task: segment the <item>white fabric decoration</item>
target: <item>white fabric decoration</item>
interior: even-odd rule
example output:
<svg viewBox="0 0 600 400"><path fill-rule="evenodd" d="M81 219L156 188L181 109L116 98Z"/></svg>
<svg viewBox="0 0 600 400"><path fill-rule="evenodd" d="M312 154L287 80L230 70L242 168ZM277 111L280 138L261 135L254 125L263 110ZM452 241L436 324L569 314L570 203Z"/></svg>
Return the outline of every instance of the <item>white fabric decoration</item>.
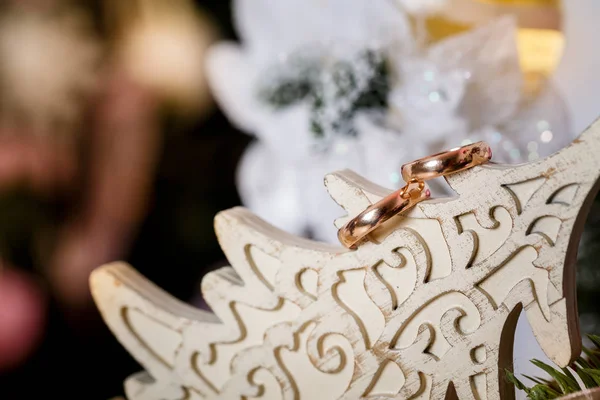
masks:
<svg viewBox="0 0 600 400"><path fill-rule="evenodd" d="M236 0L234 4L235 21L242 40L241 44L223 43L211 48L208 59L209 81L218 101L233 123L257 138L241 161L238 174L238 187L244 204L267 221L287 231L331 242L337 241L333 220L344 213L338 208L329 205L322 177L330 171L348 168L383 186L394 188L401 187L400 167L403 163L444 149L479 140L486 140L494 147L494 161L519 162L551 153L570 141L565 107L551 85L535 98L524 98L515 34L515 22L507 17L460 35L448 38L427 48L421 48L414 36L402 5L390 0ZM439 193L446 190L441 186L433 189Z"/></svg>

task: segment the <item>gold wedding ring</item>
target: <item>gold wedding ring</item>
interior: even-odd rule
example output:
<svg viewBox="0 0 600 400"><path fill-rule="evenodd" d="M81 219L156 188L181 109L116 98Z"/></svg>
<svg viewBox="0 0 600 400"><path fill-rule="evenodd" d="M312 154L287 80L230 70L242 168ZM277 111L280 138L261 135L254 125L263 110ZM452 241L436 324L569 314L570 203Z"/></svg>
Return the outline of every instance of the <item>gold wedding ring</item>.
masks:
<svg viewBox="0 0 600 400"><path fill-rule="evenodd" d="M403 179L407 182L412 179L425 181L459 172L485 163L491 159L492 155L492 151L489 145L484 142L477 142L419 159L415 161L403 165L401 171Z"/></svg>
<svg viewBox="0 0 600 400"><path fill-rule="evenodd" d="M401 189L391 194L369 207L342 227L338 232L338 238L344 246L351 249L355 249L357 244L371 232L388 220L394 216L409 210L418 203L430 197L430 190L426 189L423 181L412 180Z"/></svg>
<svg viewBox="0 0 600 400"><path fill-rule="evenodd" d="M394 216L407 212L417 204L430 197L430 191L426 188L425 181L459 172L487 162L492 158L492 152L490 146L484 142L478 142L422 158L402 166L401 172L404 179L408 183L402 188L369 207L338 230L338 238L345 247L356 250L357 245L370 233Z"/></svg>

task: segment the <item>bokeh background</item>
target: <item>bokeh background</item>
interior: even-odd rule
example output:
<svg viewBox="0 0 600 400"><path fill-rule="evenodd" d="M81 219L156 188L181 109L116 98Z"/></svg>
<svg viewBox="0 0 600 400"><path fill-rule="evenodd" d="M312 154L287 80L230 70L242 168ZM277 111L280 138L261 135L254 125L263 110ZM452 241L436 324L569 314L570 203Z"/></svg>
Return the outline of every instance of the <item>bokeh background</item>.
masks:
<svg viewBox="0 0 600 400"><path fill-rule="evenodd" d="M0 252L3 265L0 271L0 332L0 399L36 399L56 397L66 399L107 399L122 394L122 378L140 369L109 332L88 296L87 276L93 267L114 259L123 259L137 266L141 272L180 299L191 302L197 294L201 276L224 260L211 225L217 211L240 204L234 181L235 166L250 138L234 129L214 104L203 82L191 95L201 101L186 103L188 94L167 96L144 85L144 75L137 80L116 55L119 39L114 38L113 18L107 14L107 5L100 1L80 1L66 6L70 12L73 5L91 16L91 25L82 28L102 42L101 52L93 67L98 80L92 94L69 93L70 100L54 97L50 86L47 101L73 103L81 119L64 130L61 121L41 122L38 129L31 116L15 111L17 121L0 121ZM196 1L196 11L201 13L200 36L187 39L201 50L209 36L233 37L229 1ZM41 9L57 7L58 1L27 1L2 2L2 17L18 7ZM90 50L74 47L91 45L67 34L66 43L56 45L67 53L57 57ZM60 74L78 74L77 67L66 66L64 71L47 71L48 79L60 79ZM160 52L144 61L150 69L154 60L173 56ZM44 90L45 82L27 82L22 86L35 85L30 91ZM170 103L179 96L192 111ZM133 6L133 2L117 0L113 8ZM14 35L23 34L23 46L30 40L16 25ZM23 49L13 46L10 50L16 58ZM197 50L183 48L184 58ZM53 51L44 43L39 51ZM202 78L202 71L195 63L196 74ZM178 30L176 20L167 27ZM34 64L33 69L50 67ZM43 99L39 108L48 108ZM2 109L3 116L12 111Z"/></svg>
<svg viewBox="0 0 600 400"><path fill-rule="evenodd" d="M226 264L211 225L216 212L244 203L238 184L238 168L248 146L257 140L231 123L210 93L204 69L205 50L216 41L239 40L232 22L232 3L225 0L105 0L83 1L39 0L0 0L0 400L50 398L104 400L123 394L122 380L141 369L106 328L90 297L87 281L90 272L103 263L125 259L153 282L183 301L203 307L198 285L204 273ZM531 0L490 2L518 7L525 3L552 8L554 12L530 16L528 23L560 32L558 43L555 36L528 40L528 67L540 66L551 78L566 105L560 139L567 143L600 114L600 54L594 42L599 32L600 5L594 0L580 0L567 3ZM596 268L600 250L600 205L594 206L582 244L579 268L579 296L583 332L600 333L600 269ZM463 31L463 27L430 19L423 27L438 39ZM529 349L527 326L520 325L523 350L515 354L524 360L539 355ZM555 104L544 109L550 117L558 113ZM317 232L302 228L299 233L319 238ZM561 17L557 26L548 15ZM409 7L421 2L402 1ZM545 125L536 135L550 129Z"/></svg>

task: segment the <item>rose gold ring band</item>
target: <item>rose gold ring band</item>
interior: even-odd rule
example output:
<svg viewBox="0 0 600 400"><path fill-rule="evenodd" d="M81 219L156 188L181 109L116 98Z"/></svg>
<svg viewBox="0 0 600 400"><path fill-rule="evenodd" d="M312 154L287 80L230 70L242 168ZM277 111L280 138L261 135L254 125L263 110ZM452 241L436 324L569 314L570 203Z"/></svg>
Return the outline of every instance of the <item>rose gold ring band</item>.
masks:
<svg viewBox="0 0 600 400"><path fill-rule="evenodd" d="M341 243L348 248L354 249L358 243L366 237L369 233L394 216L409 210L421 201L430 197L430 191L425 186L424 182L415 180L409 182L406 186L391 194L369 207L342 227L338 232L338 237Z"/></svg>
<svg viewBox="0 0 600 400"><path fill-rule="evenodd" d="M412 162L403 165L401 170L403 178L407 181L413 179L421 180L425 181L462 171L487 162L492 158L492 151L489 145L484 142L478 142L422 158Z"/></svg>
<svg viewBox="0 0 600 400"><path fill-rule="evenodd" d="M338 230L338 238L345 247L353 249L370 233L394 216L405 213L422 201L430 198L430 191L426 188L425 181L459 172L487 162L492 158L492 152L490 146L484 142L478 142L422 158L402 166L401 172L404 179L408 183L402 188L369 207Z"/></svg>

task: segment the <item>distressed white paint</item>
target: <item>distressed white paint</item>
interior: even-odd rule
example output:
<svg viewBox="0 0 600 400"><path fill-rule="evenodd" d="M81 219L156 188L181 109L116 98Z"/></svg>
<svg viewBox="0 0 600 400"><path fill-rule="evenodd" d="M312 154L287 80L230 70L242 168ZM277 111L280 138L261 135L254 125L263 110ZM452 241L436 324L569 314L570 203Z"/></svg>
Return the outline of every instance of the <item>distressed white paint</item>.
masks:
<svg viewBox="0 0 600 400"><path fill-rule="evenodd" d="M570 146L545 159L517 166L485 165L451 176L447 180L458 196L422 202L405 217L394 217L355 251L298 238L274 228L240 207L223 212L215 218L215 229L231 266L208 274L203 281L203 293L214 314L200 311L171 298L124 263L110 264L95 271L90 282L96 302L113 333L148 372L126 380L128 400L231 399L434 399L444 398L451 383L460 399L510 399L515 395L498 374L512 363L513 332L522 305L537 343L552 361L563 366L580 353L580 340L575 309L573 260L567 258L576 247L584 219L578 217L586 199L593 194L600 170L600 123L595 124ZM335 222L338 226L390 191L366 182L347 170L326 176L326 185L333 198L349 214Z"/></svg>

